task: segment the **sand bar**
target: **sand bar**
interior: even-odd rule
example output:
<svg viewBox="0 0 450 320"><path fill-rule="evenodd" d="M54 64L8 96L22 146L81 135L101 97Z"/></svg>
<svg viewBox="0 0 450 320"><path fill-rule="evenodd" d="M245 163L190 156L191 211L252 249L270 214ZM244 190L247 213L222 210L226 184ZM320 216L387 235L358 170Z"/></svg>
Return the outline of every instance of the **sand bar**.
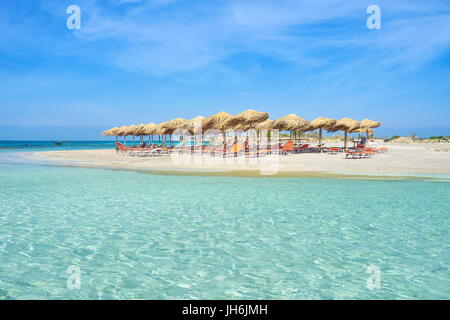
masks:
<svg viewBox="0 0 450 320"><path fill-rule="evenodd" d="M233 158L222 159L218 157L212 158L208 156L165 156L144 158L124 156L111 149L92 150L49 151L33 153L32 157L57 165L108 168L114 169L141 170L166 174L175 172L186 175L195 174L238 176L260 176L261 174L269 176L304 176L319 177L325 175L350 175L356 178L368 175L375 175L376 177L399 176L441 175L450 177L450 144L386 144L389 149L388 154L382 154L366 159L345 159L345 155L341 153L333 155L329 154L307 153L274 157L263 157L259 159Z"/></svg>

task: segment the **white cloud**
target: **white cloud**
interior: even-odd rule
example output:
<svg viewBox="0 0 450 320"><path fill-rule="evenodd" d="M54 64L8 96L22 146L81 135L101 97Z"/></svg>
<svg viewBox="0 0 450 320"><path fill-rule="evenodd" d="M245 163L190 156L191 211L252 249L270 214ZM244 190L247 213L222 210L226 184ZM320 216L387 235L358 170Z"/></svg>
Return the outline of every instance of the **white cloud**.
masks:
<svg viewBox="0 0 450 320"><path fill-rule="evenodd" d="M382 10L382 30L369 30L365 29L366 5L357 0L330 0L325 3L315 0L235 0L219 1L127 0L112 1L115 7L99 1L78 0L82 11L83 22L81 31L73 34L81 39L81 54L90 55L85 57L125 69L161 75L174 72L204 69L218 64L238 53L253 53L288 62L304 68L313 68L338 64L354 65L374 62L388 68L414 68L430 61L447 50L450 42L449 7L447 0L430 0L425 3L419 0L377 1ZM60 49L66 44L54 43L54 53L66 54L67 50ZM57 5L44 3L52 14L62 11Z"/></svg>

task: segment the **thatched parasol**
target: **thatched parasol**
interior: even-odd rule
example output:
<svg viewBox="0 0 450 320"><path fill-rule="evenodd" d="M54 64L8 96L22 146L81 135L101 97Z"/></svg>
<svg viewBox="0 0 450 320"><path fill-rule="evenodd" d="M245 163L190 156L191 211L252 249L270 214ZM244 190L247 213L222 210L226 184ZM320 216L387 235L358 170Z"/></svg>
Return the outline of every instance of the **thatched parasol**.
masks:
<svg viewBox="0 0 450 320"><path fill-rule="evenodd" d="M381 122L379 122L367 119L365 119L360 122L360 128L365 131L368 139L370 134L371 135L373 136L373 129L381 126ZM371 129L371 133L370 131Z"/></svg>
<svg viewBox="0 0 450 320"><path fill-rule="evenodd" d="M188 120L183 118L177 118L160 124L161 128L165 130L167 134L171 134L174 131L178 129L182 129L186 128L188 124Z"/></svg>
<svg viewBox="0 0 450 320"><path fill-rule="evenodd" d="M262 130L272 130L275 121L273 120L268 119L255 125L254 128L257 131L258 143L257 147L259 151L260 143L260 137L261 139L260 132ZM268 148L270 144L270 139L271 137L269 133L268 135L268 137L269 141Z"/></svg>
<svg viewBox="0 0 450 320"><path fill-rule="evenodd" d="M318 117L310 122L310 128L312 128L312 130L321 129L331 129L336 124L337 120L332 119L324 117Z"/></svg>
<svg viewBox="0 0 450 320"><path fill-rule="evenodd" d="M275 121L273 120L268 119L255 125L254 128L257 130L269 130L273 129L273 126Z"/></svg>
<svg viewBox="0 0 450 320"><path fill-rule="evenodd" d="M206 118L202 116L198 116L189 120L185 128L188 130L191 135L194 135L195 133L196 126L198 126L200 125L202 130L202 134L205 131L203 127L203 122L205 119Z"/></svg>
<svg viewBox="0 0 450 320"><path fill-rule="evenodd" d="M349 132L353 130L357 129L360 127L360 123L356 120L349 118L345 118L338 120L332 128L330 128L330 132L342 131L346 131Z"/></svg>
<svg viewBox="0 0 450 320"><path fill-rule="evenodd" d="M309 124L309 122L295 114L291 114L284 116L274 121L273 126L274 129L277 129L281 131L301 131L307 128Z"/></svg>
<svg viewBox="0 0 450 320"><path fill-rule="evenodd" d="M127 135L131 135L133 139L133 146L135 146L135 137L138 136L142 136L141 132L143 131L143 126L142 124L140 125L133 125L128 127Z"/></svg>
<svg viewBox="0 0 450 320"><path fill-rule="evenodd" d="M373 135L374 131L373 129L372 129L359 128L355 129L349 132L352 133L368 133L369 135Z"/></svg>
<svg viewBox="0 0 450 320"><path fill-rule="evenodd" d="M154 123L149 123L144 125L144 129L143 131L145 135L151 135L155 134L155 132L158 127L158 125Z"/></svg>
<svg viewBox="0 0 450 320"><path fill-rule="evenodd" d="M332 119L324 117L318 117L310 122L309 126L307 131L312 131L318 129L319 129L319 147L321 151L322 145L322 133L323 129L327 130L332 129L335 124L336 124L337 120Z"/></svg>
<svg viewBox="0 0 450 320"><path fill-rule="evenodd" d="M114 127L114 128L109 129L102 132L102 135L113 136L115 136L116 143L118 140L118 129L119 129L118 127Z"/></svg>
<svg viewBox="0 0 450 320"><path fill-rule="evenodd" d="M301 131L301 132L305 131L308 127L309 126L309 122L295 114L290 114L277 119L273 124L273 128L282 131L290 131L291 133L291 139L292 137L294 132Z"/></svg>
<svg viewBox="0 0 450 320"><path fill-rule="evenodd" d="M239 128L245 131L244 128L251 128L258 123L262 122L268 119L269 115L267 112L261 112L250 109L236 115L232 117L228 120L226 124L229 128L234 128L232 129Z"/></svg>
<svg viewBox="0 0 450 320"><path fill-rule="evenodd" d="M202 125L204 131L211 129L215 129L223 131L227 129L226 125L229 119L230 119L234 116L226 112L222 111L221 112L206 118L203 120Z"/></svg>
<svg viewBox="0 0 450 320"><path fill-rule="evenodd" d="M124 139L124 143L126 146L126 136L131 134L131 131L134 130L133 126L123 126L116 128L116 132L115 132L117 136L122 136Z"/></svg>
<svg viewBox="0 0 450 320"><path fill-rule="evenodd" d="M172 135L174 131L178 129L182 129L186 128L188 124L188 120L183 118L177 118L160 124L160 126L165 135L169 134L170 138L170 147L172 144Z"/></svg>
<svg viewBox="0 0 450 320"><path fill-rule="evenodd" d="M360 128L365 129L371 129L376 128L381 126L381 122L374 121L367 119L365 119L360 122Z"/></svg>
<svg viewBox="0 0 450 320"><path fill-rule="evenodd" d="M152 144L154 140L153 141L153 136L155 133L156 128L157 130L158 125L154 123L147 123L149 124L144 124L142 130L142 134L144 135L148 135L149 140L149 144Z"/></svg>
<svg viewBox="0 0 450 320"><path fill-rule="evenodd" d="M140 124L135 126L133 131L133 135L137 136L141 136L145 134L146 130L145 132L145 126L144 124Z"/></svg>
<svg viewBox="0 0 450 320"><path fill-rule="evenodd" d="M210 129L220 130L222 133L223 142L224 148L225 150L225 141L226 143L225 134L225 130L227 129L227 125L228 121L234 116L226 112L222 111L206 118L202 121L202 127L203 131L212 130Z"/></svg>
<svg viewBox="0 0 450 320"><path fill-rule="evenodd" d="M269 115L267 112L261 112L250 109L240 113L237 115L232 117L227 121L226 125L228 129L239 130L244 131L244 132L254 128L255 125L268 119ZM237 144L237 136L235 133L234 139ZM248 131L246 139L248 143Z"/></svg>
<svg viewBox="0 0 450 320"><path fill-rule="evenodd" d="M130 129L129 130L129 126L122 126L118 128L117 127L117 132L116 132L118 136L127 136Z"/></svg>
<svg viewBox="0 0 450 320"><path fill-rule="evenodd" d="M329 130L330 132L343 131L345 132L344 147L344 149L347 149L347 137L348 133L359 128L360 127L360 123L356 120L349 118L344 118L342 119L337 121L335 125L331 128Z"/></svg>
<svg viewBox="0 0 450 320"><path fill-rule="evenodd" d="M117 138L118 134L119 127L115 127L111 129L110 130L110 134L116 136Z"/></svg>

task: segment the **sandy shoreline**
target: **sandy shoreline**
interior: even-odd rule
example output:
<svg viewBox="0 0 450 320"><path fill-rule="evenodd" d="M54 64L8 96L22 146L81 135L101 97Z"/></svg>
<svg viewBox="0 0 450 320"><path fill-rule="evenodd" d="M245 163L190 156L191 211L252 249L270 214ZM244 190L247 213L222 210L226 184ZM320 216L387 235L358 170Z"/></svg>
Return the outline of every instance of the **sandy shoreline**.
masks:
<svg viewBox="0 0 450 320"><path fill-rule="evenodd" d="M42 160L56 165L90 167L146 171L162 174L175 173L186 175L194 174L200 175L251 176L309 176L313 177L350 175L355 178L372 174L379 178L386 176L419 176L428 174L445 175L450 175L450 156L449 145L400 144L396 145L388 144L389 154L381 154L369 159L346 159L344 154L331 155L327 154L305 153L286 156L270 157L263 157L258 159L234 158L212 158L208 156L169 156L145 158L124 156L111 149L93 150L49 151L33 153L32 158Z"/></svg>

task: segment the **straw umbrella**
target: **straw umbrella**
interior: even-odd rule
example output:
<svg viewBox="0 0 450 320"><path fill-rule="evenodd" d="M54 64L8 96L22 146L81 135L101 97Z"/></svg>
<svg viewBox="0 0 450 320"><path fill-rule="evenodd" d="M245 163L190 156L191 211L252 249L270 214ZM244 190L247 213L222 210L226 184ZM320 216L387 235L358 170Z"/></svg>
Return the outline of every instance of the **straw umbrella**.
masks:
<svg viewBox="0 0 450 320"><path fill-rule="evenodd" d="M129 126L121 126L116 129L116 135L118 136L122 136L124 140L124 145L126 145L126 137L128 133L129 129Z"/></svg>
<svg viewBox="0 0 450 320"><path fill-rule="evenodd" d="M226 125L229 119L230 119L234 116L226 112L222 111L214 115L208 117L203 120L202 123L203 130L215 129L223 131L227 129Z"/></svg>
<svg viewBox="0 0 450 320"><path fill-rule="evenodd" d="M269 115L267 112L262 112L250 109L246 110L233 117L228 120L226 125L230 128L237 130L247 131L253 128L257 124L263 122L268 119ZM235 144L237 141L237 137L235 134ZM248 144L248 132L246 138Z"/></svg>
<svg viewBox="0 0 450 320"><path fill-rule="evenodd" d="M360 126L359 127L366 132L367 136L367 140L369 137L369 129L372 129L372 133L374 128L377 128L381 126L381 122L379 122L367 119L365 119L360 122Z"/></svg>
<svg viewBox="0 0 450 320"><path fill-rule="evenodd" d="M295 131L303 131L308 128L309 122L295 114L290 114L285 116L284 116L274 121L273 126L274 129L277 129L281 131L290 131L291 133L291 139L292 137L292 132Z"/></svg>
<svg viewBox="0 0 450 320"><path fill-rule="evenodd" d="M108 130L104 130L101 134L102 135L110 136L110 131L113 129L106 129Z"/></svg>
<svg viewBox="0 0 450 320"><path fill-rule="evenodd" d="M102 135L111 136L115 136L116 143L118 140L117 136L116 132L117 134L117 129L119 128L115 127L104 131L101 133Z"/></svg>
<svg viewBox="0 0 450 320"><path fill-rule="evenodd" d="M269 130L273 129L273 125L275 121L273 120L268 119L260 123L256 124L254 128L257 130Z"/></svg>
<svg viewBox="0 0 450 320"><path fill-rule="evenodd" d="M194 135L195 133L196 124L200 124L202 127L202 133L204 132L203 127L203 122L206 118L202 116L198 116L188 120L188 121L185 127L185 129L187 129L191 135Z"/></svg>
<svg viewBox="0 0 450 320"><path fill-rule="evenodd" d="M336 120L324 117L319 117L311 121L307 131L319 129L319 147L321 151L322 149L322 130L324 129L328 130L333 128L337 121Z"/></svg>
<svg viewBox="0 0 450 320"><path fill-rule="evenodd" d="M344 148L346 151L347 147L347 139L348 133L359 128L360 124L358 121L350 118L345 118L338 120L335 124L329 131L333 132L338 131L345 131Z"/></svg>
<svg viewBox="0 0 450 320"><path fill-rule="evenodd" d="M170 146L172 146L172 135L174 131L178 129L182 129L186 128L188 124L188 120L183 118L177 118L163 123L161 124L161 128L167 132L165 133L170 135Z"/></svg>
<svg viewBox="0 0 450 320"><path fill-rule="evenodd" d="M349 132L350 133L367 133L371 136L373 135L374 131L373 129L358 128L356 129L355 129Z"/></svg>
<svg viewBox="0 0 450 320"><path fill-rule="evenodd" d="M165 142L165 137L167 130L162 128L161 125L162 124L157 124L155 128L152 131L154 135L158 135L159 139L159 143L163 144L163 137L164 139L164 144Z"/></svg>
<svg viewBox="0 0 450 320"><path fill-rule="evenodd" d="M153 143L153 135L157 132L155 132L158 127L158 125L154 123L149 123L145 125L144 126L143 134L149 136L149 144L152 145Z"/></svg>
<svg viewBox="0 0 450 320"><path fill-rule="evenodd" d="M274 125L274 122L276 121L272 120L269 119L255 125L254 128L258 133L258 137L261 130L272 130Z"/></svg>
<svg viewBox="0 0 450 320"><path fill-rule="evenodd" d="M140 142L143 143L143 137L145 134L146 133L145 126L144 124L142 124L134 126L133 135L135 136L139 136L140 138Z"/></svg>
<svg viewBox="0 0 450 320"><path fill-rule="evenodd" d="M200 126L201 131L200 133L202 137L202 142L203 140L203 132L204 134L203 122L206 118L202 116L197 116L187 121L187 122L184 129L188 131L191 136L190 138L191 142L191 147L195 146L194 145L193 141L195 141L195 135L199 132L195 132L198 127L199 124ZM192 153L195 149L191 149Z"/></svg>
<svg viewBox="0 0 450 320"><path fill-rule="evenodd" d="M139 135L141 129L140 125L132 125L130 126L129 126L127 131L127 135L131 135L133 140L133 148L135 145L135 139L136 135Z"/></svg>
<svg viewBox="0 0 450 320"><path fill-rule="evenodd" d="M269 115L267 112L261 112L250 109L249 109L235 116L234 116L227 121L227 126L231 127L242 126L246 126L244 125L250 126L255 125L268 119Z"/></svg>
<svg viewBox="0 0 450 320"><path fill-rule="evenodd" d="M234 116L226 112L222 111L206 118L202 121L202 125L203 131L206 131L211 129L220 130L222 133L224 152L226 148L226 144L225 131L227 129L227 125L228 121Z"/></svg>
<svg viewBox="0 0 450 320"><path fill-rule="evenodd" d="M260 142L260 131L263 130L272 130L275 121L273 120L268 119L264 121L255 125L254 127L257 132L258 139L258 143L257 150L259 150ZM270 134L268 137L268 143L267 148L270 148Z"/></svg>
<svg viewBox="0 0 450 320"><path fill-rule="evenodd" d="M115 136L116 144L118 141L118 133L119 127L115 127L109 130L110 134L111 135Z"/></svg>

